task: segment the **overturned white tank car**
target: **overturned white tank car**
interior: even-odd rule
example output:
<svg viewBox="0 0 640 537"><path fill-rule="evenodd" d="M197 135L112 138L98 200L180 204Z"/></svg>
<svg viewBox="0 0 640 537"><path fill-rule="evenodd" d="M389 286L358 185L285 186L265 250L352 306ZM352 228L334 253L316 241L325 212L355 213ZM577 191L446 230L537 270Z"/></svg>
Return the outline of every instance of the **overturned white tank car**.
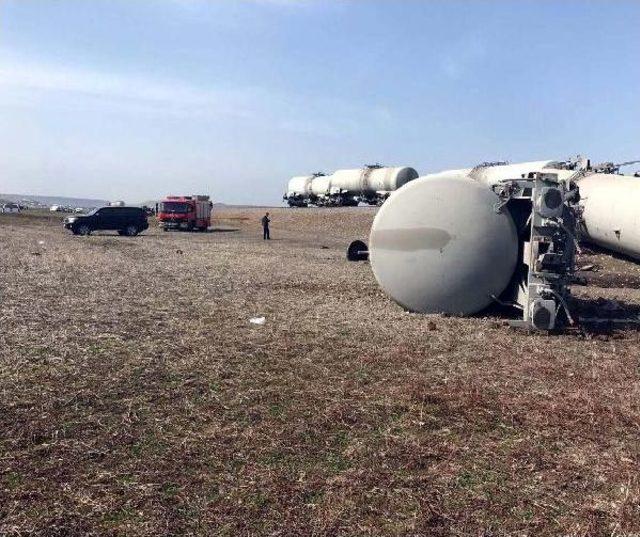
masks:
<svg viewBox="0 0 640 537"><path fill-rule="evenodd" d="M378 213L371 228L369 249L359 240L351 245L348 254L351 259L370 258L372 269L379 284L393 299L410 311L467 315L479 312L494 302L512 305L522 311L522 318L514 324L547 330L572 320L568 305L569 287L574 277L574 261L577 236L608 248L640 258L640 221L635 215L635 200L640 201L640 178L610 173L618 170L591 166L585 158L574 161L538 161L508 165L504 163L486 163L472 168L427 175L398 190Z"/></svg>
<svg viewBox="0 0 640 537"><path fill-rule="evenodd" d="M580 224L580 235L582 239L612 251L622 253L640 260L640 178L636 176L623 175L607 173L590 173L579 179L578 184L580 189L582 210Z"/></svg>
<svg viewBox="0 0 640 537"><path fill-rule="evenodd" d="M354 206L361 202L371 205L381 205L389 196L394 191L418 177L417 171L410 167L383 167L379 165L370 165L357 169L336 170L332 175L315 174L311 176L294 177L289 182L288 187L283 199L291 206Z"/></svg>
<svg viewBox="0 0 640 537"><path fill-rule="evenodd" d="M637 216L637 208L640 204L640 179L637 175L622 175L619 167L639 163L632 161L620 164L604 163L593 165L583 157L567 161L538 161L507 165L500 163L479 166L466 171L470 177L491 187L516 174L523 176L535 172L556 173L562 178L571 177L580 190L579 218L577 236L579 240L596 244L606 249L640 259L640 220ZM427 175L434 178L440 174Z"/></svg>

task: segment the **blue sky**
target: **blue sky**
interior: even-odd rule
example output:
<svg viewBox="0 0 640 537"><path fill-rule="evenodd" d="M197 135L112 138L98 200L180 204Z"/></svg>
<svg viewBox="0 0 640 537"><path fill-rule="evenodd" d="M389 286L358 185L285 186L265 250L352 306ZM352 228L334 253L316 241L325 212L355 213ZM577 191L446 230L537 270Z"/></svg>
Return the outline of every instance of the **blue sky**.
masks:
<svg viewBox="0 0 640 537"><path fill-rule="evenodd" d="M0 0L0 192L122 199L135 202L173 193L209 193L217 200L232 203L278 204L289 176L373 163L414 166L422 173L498 159L519 160L568 157L579 152L598 160L640 158L640 1L437 1L387 0Z"/></svg>

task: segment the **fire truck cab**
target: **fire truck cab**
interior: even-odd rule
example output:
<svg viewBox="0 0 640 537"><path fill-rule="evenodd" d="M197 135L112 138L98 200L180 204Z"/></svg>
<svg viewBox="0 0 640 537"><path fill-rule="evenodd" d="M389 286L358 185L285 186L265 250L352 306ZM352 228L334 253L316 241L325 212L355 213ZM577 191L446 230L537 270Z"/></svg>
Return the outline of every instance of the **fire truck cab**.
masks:
<svg viewBox="0 0 640 537"><path fill-rule="evenodd" d="M190 196L168 196L158 204L157 211L157 219L160 227L165 231L172 229L191 231L195 230L206 231L211 224L211 214L213 205L208 195L192 195Z"/></svg>

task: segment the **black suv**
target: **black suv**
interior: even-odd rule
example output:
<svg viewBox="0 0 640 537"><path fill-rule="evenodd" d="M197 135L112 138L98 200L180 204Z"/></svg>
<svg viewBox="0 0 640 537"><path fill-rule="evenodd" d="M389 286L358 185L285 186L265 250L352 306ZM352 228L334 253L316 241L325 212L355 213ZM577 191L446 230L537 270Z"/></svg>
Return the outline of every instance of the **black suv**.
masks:
<svg viewBox="0 0 640 537"><path fill-rule="evenodd" d="M87 235L96 230L115 230L121 235L134 236L148 228L149 226L146 213L142 208L134 207L109 206L94 209L84 216L82 214L65 218L64 223L64 228L71 230L75 235Z"/></svg>

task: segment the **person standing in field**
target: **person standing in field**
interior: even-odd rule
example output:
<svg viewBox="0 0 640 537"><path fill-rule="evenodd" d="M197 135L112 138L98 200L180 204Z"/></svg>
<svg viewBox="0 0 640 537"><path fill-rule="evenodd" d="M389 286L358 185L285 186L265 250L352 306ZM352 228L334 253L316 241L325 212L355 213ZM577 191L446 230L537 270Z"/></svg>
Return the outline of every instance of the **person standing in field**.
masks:
<svg viewBox="0 0 640 537"><path fill-rule="evenodd" d="M263 228L263 240L270 240L270 233L269 226L270 220L268 211L262 218L261 220Z"/></svg>

